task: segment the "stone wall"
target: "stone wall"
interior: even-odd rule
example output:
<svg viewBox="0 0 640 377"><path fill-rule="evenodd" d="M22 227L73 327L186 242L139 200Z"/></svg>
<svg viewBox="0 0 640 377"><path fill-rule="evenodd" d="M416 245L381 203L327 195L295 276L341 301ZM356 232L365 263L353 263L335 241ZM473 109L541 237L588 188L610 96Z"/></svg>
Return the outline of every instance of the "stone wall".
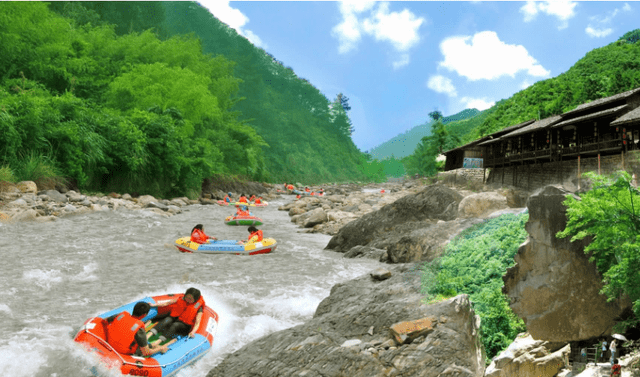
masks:
<svg viewBox="0 0 640 377"><path fill-rule="evenodd" d="M598 157L580 158L580 171L578 171L578 159L564 161L540 163L527 165L511 166L503 168L494 168L488 173L487 184L494 185L514 186L528 190L534 190L552 184L564 184L578 181L578 176L588 171L598 172ZM610 174L623 169L623 157L621 153L616 155L600 156L600 174ZM624 169L632 174L640 175L640 151L631 151L624 154Z"/></svg>
<svg viewBox="0 0 640 377"><path fill-rule="evenodd" d="M482 184L485 178L485 174L484 169L474 169L461 168L438 173L437 179L443 181L444 183L449 185ZM487 171L487 177L490 172Z"/></svg>

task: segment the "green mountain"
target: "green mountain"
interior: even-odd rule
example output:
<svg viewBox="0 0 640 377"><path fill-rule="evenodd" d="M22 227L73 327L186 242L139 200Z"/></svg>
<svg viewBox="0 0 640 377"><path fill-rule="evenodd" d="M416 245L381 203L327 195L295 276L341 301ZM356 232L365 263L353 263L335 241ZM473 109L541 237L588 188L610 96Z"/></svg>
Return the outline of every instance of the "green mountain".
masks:
<svg viewBox="0 0 640 377"><path fill-rule="evenodd" d="M412 154L422 138L431 134L431 129L432 121L427 122L416 126L373 148L368 152L373 159L383 160L390 157L402 158ZM464 128L464 125L469 125L469 122L464 122L477 116L482 112L476 109L466 109L458 113L450 116L444 117L443 123L456 128Z"/></svg>

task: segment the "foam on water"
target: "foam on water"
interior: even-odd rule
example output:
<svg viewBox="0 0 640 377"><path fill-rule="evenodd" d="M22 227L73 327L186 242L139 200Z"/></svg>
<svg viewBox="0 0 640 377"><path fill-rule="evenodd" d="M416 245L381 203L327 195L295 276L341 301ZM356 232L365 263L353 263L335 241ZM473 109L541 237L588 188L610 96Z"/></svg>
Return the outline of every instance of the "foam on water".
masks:
<svg viewBox="0 0 640 377"><path fill-rule="evenodd" d="M23 278L29 283L33 283L44 289L49 290L52 285L60 283L64 280L60 270L50 270L34 269L23 272Z"/></svg>

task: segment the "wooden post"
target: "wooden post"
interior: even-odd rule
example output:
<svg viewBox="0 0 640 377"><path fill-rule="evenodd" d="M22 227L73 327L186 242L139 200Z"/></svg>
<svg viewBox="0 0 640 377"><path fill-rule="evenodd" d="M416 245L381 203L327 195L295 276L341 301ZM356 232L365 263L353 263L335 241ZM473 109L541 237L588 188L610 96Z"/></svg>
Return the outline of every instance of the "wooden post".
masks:
<svg viewBox="0 0 640 377"><path fill-rule="evenodd" d="M582 188L581 187L580 176L581 178L580 159L580 155L578 155L578 189Z"/></svg>
<svg viewBox="0 0 640 377"><path fill-rule="evenodd" d="M601 175L601 164L600 153L598 153L598 175Z"/></svg>
<svg viewBox="0 0 640 377"><path fill-rule="evenodd" d="M486 182L486 167L483 167L483 184L487 183Z"/></svg>
<svg viewBox="0 0 640 377"><path fill-rule="evenodd" d="M621 152L622 166L622 170L626 170L625 168L625 164L624 151Z"/></svg>

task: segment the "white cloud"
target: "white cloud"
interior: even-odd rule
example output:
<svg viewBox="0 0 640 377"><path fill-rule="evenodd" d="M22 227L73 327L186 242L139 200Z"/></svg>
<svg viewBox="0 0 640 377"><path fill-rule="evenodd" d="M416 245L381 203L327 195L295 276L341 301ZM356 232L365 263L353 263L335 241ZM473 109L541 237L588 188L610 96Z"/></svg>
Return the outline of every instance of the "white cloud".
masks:
<svg viewBox="0 0 640 377"><path fill-rule="evenodd" d="M473 81L482 79L491 80L507 75L514 77L517 72L526 71L529 75L537 77L548 77L551 73L540 65L528 52L522 45L509 45L499 40L497 34L492 31L483 31L472 36L460 36L447 38L439 45L445 60L438 64Z"/></svg>
<svg viewBox="0 0 640 377"><path fill-rule="evenodd" d="M206 8L217 18L221 21L237 31L241 35L248 39L253 44L258 47L267 48L266 44L254 33L250 30L244 29L244 26L249 22L249 18L239 10L231 7L229 4L229 0L200 0L199 3Z"/></svg>
<svg viewBox="0 0 640 377"><path fill-rule="evenodd" d="M628 3L625 3L622 8L617 8L612 11L608 12L606 16L600 15L593 16L589 18L593 23L590 22L588 26L585 31L588 36L592 38L600 38L605 37L613 33L613 29L609 26L613 23L613 19L622 11L626 12L632 10Z"/></svg>
<svg viewBox="0 0 640 377"><path fill-rule="evenodd" d="M568 23L567 21L575 15L574 9L578 3L573 1L542 1L538 2L534 1L527 1L527 3L520 8L520 12L524 14L524 21L529 22L535 19L538 13L543 13L558 18L561 22L558 28L563 29L567 27Z"/></svg>
<svg viewBox="0 0 640 377"><path fill-rule="evenodd" d="M585 31L590 37L595 38L600 38L605 37L612 33L614 31L610 28L604 29L594 29L593 27L589 26L585 29Z"/></svg>
<svg viewBox="0 0 640 377"><path fill-rule="evenodd" d="M408 64L409 60L408 51L420 41L418 30L425 20L406 9L399 12L390 12L389 3L385 2L357 1L341 1L339 7L343 20L332 29L332 35L339 40L339 53L346 53L356 48L363 36L370 36L380 42L389 42L399 54L397 60L393 62L394 68L399 68Z"/></svg>
<svg viewBox="0 0 640 377"><path fill-rule="evenodd" d="M529 80L525 80L521 83L520 88L521 90L525 89L532 85L533 84L528 81Z"/></svg>
<svg viewBox="0 0 640 377"><path fill-rule="evenodd" d="M465 104L465 108L475 108L481 111L487 109L491 107L495 104L495 101L488 101L484 98L476 98L464 97L460 99L461 103Z"/></svg>
<svg viewBox="0 0 640 377"><path fill-rule="evenodd" d="M450 79L446 77L440 75L436 75L430 77L427 83L427 87L439 93L444 93L451 97L457 96L457 92L455 87Z"/></svg>
<svg viewBox="0 0 640 377"><path fill-rule="evenodd" d="M398 69L409 64L410 60L409 54L404 53L399 55L399 59L393 62L392 64L394 69Z"/></svg>

